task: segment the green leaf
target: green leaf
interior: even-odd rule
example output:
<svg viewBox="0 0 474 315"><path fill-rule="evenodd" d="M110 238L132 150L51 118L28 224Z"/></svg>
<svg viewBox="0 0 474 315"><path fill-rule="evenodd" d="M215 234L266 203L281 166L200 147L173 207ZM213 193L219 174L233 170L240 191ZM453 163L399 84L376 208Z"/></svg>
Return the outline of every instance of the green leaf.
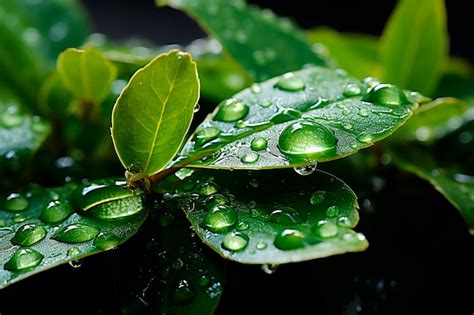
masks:
<svg viewBox="0 0 474 315"><path fill-rule="evenodd" d="M100 51L91 47L89 47L84 50L70 48L63 52L58 58L57 69L59 75L66 88L79 100L96 104L100 104L107 96L110 90L111 83L115 80L117 73L116 67L102 55Z"/></svg>
<svg viewBox="0 0 474 315"><path fill-rule="evenodd" d="M167 5L184 11L192 17L196 19L207 32L221 43L226 51L257 81L261 81L288 71L297 70L308 64L325 66L329 63L321 56L312 50L311 46L307 43L303 32L296 27L287 19L277 17L270 10L263 10L251 5L246 5L244 1L235 1L231 2L224 0L157 0L158 5Z"/></svg>
<svg viewBox="0 0 474 315"><path fill-rule="evenodd" d="M24 110L24 106L19 99L6 89L0 89L0 173L4 176L8 174L16 174L25 169L26 166L36 151L49 135L51 131L51 127L49 123L37 116L32 116Z"/></svg>
<svg viewBox="0 0 474 315"><path fill-rule="evenodd" d="M158 203L159 207L151 213L153 225L150 225L145 236L146 242L137 254L137 265L129 274L131 285L126 287L128 298L122 307L123 313L132 315L139 314L168 314L172 315L185 314L213 314L222 294L225 276L225 265L222 259L203 245L193 232L189 228L189 224L176 205L170 202L165 205Z"/></svg>
<svg viewBox="0 0 474 315"><path fill-rule="evenodd" d="M222 102L212 114L199 126L182 152L176 164L208 168L243 169L285 168L302 166L318 162L333 160L347 156L369 146L391 134L407 120L418 104L409 102L404 92L392 85L380 84L374 81L361 81L350 77L340 71L324 68L314 67L275 78L240 92L231 99Z"/></svg>
<svg viewBox="0 0 474 315"><path fill-rule="evenodd" d="M75 186L70 185L62 187L48 189L36 186L20 193L12 193L0 202L0 288L7 286L32 275L62 264L76 260L117 246L135 234L146 217L147 211L143 210L143 205L140 196L131 194L122 188L126 181L103 180L99 182L86 184L76 188L80 190L72 193L75 197L70 196ZM82 208L73 210L73 206Z"/></svg>
<svg viewBox="0 0 474 315"><path fill-rule="evenodd" d="M318 45L322 44L324 46L315 46L328 50L328 54L333 58L339 67L345 70L350 74L358 78L373 77L380 77L382 73L378 38L373 36L363 34L341 33L328 28L323 27L309 30L307 33L309 40L314 45Z"/></svg>
<svg viewBox="0 0 474 315"><path fill-rule="evenodd" d="M351 230L359 221L357 199L354 193L341 181L325 172L317 171L311 176L302 177L290 171L276 171L270 175L260 172L230 174L220 171L198 171L192 176L181 181L171 178L162 185L162 189L174 192L169 198L175 199L186 214L200 238L215 251L225 258L248 264L279 264L309 260L349 252L366 250L368 244L364 236Z"/></svg>
<svg viewBox="0 0 474 315"><path fill-rule="evenodd" d="M395 137L404 141L413 141L432 142L442 138L448 134L458 129L471 119L468 114L469 106L464 102L458 99L452 98L440 98L422 106L416 111L414 116L396 133Z"/></svg>
<svg viewBox="0 0 474 315"><path fill-rule="evenodd" d="M137 169L147 175L152 175L163 169L176 154L180 148L191 123L194 108L199 98L199 80L195 63L188 54L174 50L166 54L160 55L143 68L135 73L117 100L112 113L112 137L116 151L124 167L128 169Z"/></svg>
<svg viewBox="0 0 474 315"><path fill-rule="evenodd" d="M447 58L448 50L448 36L446 22L446 12L443 0L401 0L387 23L382 38L382 57L385 73L384 80L399 85L403 88L415 90L427 95L431 94L436 87L441 75L442 69Z"/></svg>

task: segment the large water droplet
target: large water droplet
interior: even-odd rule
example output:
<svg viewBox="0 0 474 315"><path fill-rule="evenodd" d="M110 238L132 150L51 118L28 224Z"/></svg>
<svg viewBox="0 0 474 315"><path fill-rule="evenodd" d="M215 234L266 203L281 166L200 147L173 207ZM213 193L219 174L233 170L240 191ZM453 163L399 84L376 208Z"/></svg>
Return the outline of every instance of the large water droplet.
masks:
<svg viewBox="0 0 474 315"><path fill-rule="evenodd" d="M269 217L267 221L275 223L282 225L293 225L297 224L302 223L303 220L301 219L299 214L293 209L288 207L282 207L279 209L273 210Z"/></svg>
<svg viewBox="0 0 474 315"><path fill-rule="evenodd" d="M44 257L41 253L33 249L27 248L21 248L16 251L9 260L5 263L4 268L11 271L17 271L35 267L39 265Z"/></svg>
<svg viewBox="0 0 474 315"><path fill-rule="evenodd" d="M248 152L243 155L240 160L241 160L242 163L249 164L255 163L258 159L259 157L258 153L254 152Z"/></svg>
<svg viewBox="0 0 474 315"><path fill-rule="evenodd" d="M255 151L259 151L264 150L267 148L267 141L265 138L261 137L255 137L251 142L251 149Z"/></svg>
<svg viewBox="0 0 474 315"><path fill-rule="evenodd" d="M313 193L312 194L310 198L310 203L315 206L319 205L325 201L327 193L326 191L317 191Z"/></svg>
<svg viewBox="0 0 474 315"><path fill-rule="evenodd" d="M207 127L197 131L195 135L195 145L199 147L217 138L221 132L221 130L217 128L213 127Z"/></svg>
<svg viewBox="0 0 474 315"><path fill-rule="evenodd" d="M321 220L316 226L313 230L313 233L323 238L328 238L333 237L338 234L338 229L337 225L333 222L325 220Z"/></svg>
<svg viewBox="0 0 474 315"><path fill-rule="evenodd" d="M98 248L104 250L108 250L113 248L119 245L120 241L120 238L114 234L109 232L101 232L96 238L94 241L94 245Z"/></svg>
<svg viewBox="0 0 474 315"><path fill-rule="evenodd" d="M307 243L306 241L307 237L305 233L301 231L294 229L286 229L279 233L276 237L274 241L274 245L278 248L282 250L292 250L305 247Z"/></svg>
<svg viewBox="0 0 474 315"><path fill-rule="evenodd" d="M397 106L409 103L404 93L401 89L394 85L388 84L377 84L371 89L364 99L365 100L374 103L391 106Z"/></svg>
<svg viewBox="0 0 474 315"><path fill-rule="evenodd" d="M247 235L243 233L239 232L230 232L224 236L224 238L222 242L222 247L225 249L232 251L239 251L244 249L248 244L249 239Z"/></svg>
<svg viewBox="0 0 474 315"><path fill-rule="evenodd" d="M218 207L226 204L229 202L228 198L222 195L218 194L215 194L211 196L206 200L206 208L210 211L211 211Z"/></svg>
<svg viewBox="0 0 474 315"><path fill-rule="evenodd" d="M232 208L226 205L222 205L211 210L207 213L204 219L203 224L206 228L213 232L219 233L226 232L236 224L238 215L236 211Z"/></svg>
<svg viewBox="0 0 474 315"><path fill-rule="evenodd" d="M43 222L52 224L60 222L64 220L72 214L74 210L68 201L53 200L41 211L40 218Z"/></svg>
<svg viewBox="0 0 474 315"><path fill-rule="evenodd" d="M373 140L373 136L370 134L366 132L362 132L356 137L356 141L357 140L362 143L371 143Z"/></svg>
<svg viewBox="0 0 474 315"><path fill-rule="evenodd" d="M336 149L337 140L332 131L322 125L315 123L299 122L295 122L284 129L279 138L279 147L280 151L291 158L303 159L307 158L312 159L330 154L332 152Z"/></svg>
<svg viewBox="0 0 474 315"><path fill-rule="evenodd" d="M43 226L36 224L25 224L18 229L11 241L12 244L17 245L26 246L30 246L42 240L47 234L46 230Z"/></svg>
<svg viewBox="0 0 474 315"><path fill-rule="evenodd" d="M95 238L99 233L99 229L85 224L78 223L76 224L72 224L67 226L55 234L52 238L59 241L66 243L80 243L89 241Z"/></svg>
<svg viewBox="0 0 474 315"><path fill-rule="evenodd" d="M195 290L192 285L191 285L185 280L181 280L178 284L176 289L174 293L174 299L175 303L180 304L187 304L191 302L194 298L196 294Z"/></svg>
<svg viewBox="0 0 474 315"><path fill-rule="evenodd" d="M249 108L246 104L239 100L233 99L229 99L224 101L219 105L219 109L214 118L215 120L227 122L232 122L237 121L244 118L249 113Z"/></svg>
<svg viewBox="0 0 474 315"><path fill-rule="evenodd" d="M297 76L292 73L288 73L284 75L283 75L276 84L275 87L282 90L292 92L304 90L305 86L305 84L301 77Z"/></svg>
<svg viewBox="0 0 474 315"><path fill-rule="evenodd" d="M307 176L312 174L316 169L318 164L316 163L312 163L314 164L311 164L299 167L295 167L294 169L296 173L303 176Z"/></svg>
<svg viewBox="0 0 474 315"><path fill-rule="evenodd" d="M28 200L22 194L16 193L12 193L6 197L5 202L5 208L6 210L14 212L26 210L28 208L29 204Z"/></svg>
<svg viewBox="0 0 474 315"><path fill-rule="evenodd" d="M360 86L354 83L350 83L348 84L347 84L343 92L343 95L347 97L351 97L360 95L361 94L361 90Z"/></svg>
<svg viewBox="0 0 474 315"><path fill-rule="evenodd" d="M217 192L217 186L212 182L205 182L200 186L198 190L198 194L202 196L208 196L213 194Z"/></svg>

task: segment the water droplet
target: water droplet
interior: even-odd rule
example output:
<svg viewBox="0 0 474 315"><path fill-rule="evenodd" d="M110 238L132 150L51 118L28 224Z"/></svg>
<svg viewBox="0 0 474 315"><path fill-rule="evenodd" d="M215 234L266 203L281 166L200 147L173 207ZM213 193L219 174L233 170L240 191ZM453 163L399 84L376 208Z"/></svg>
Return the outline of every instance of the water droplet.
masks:
<svg viewBox="0 0 474 315"><path fill-rule="evenodd" d="M253 84L252 84L250 88L252 92L252 93L257 94L261 93L261 88L259 84L255 83Z"/></svg>
<svg viewBox="0 0 474 315"><path fill-rule="evenodd" d="M70 257L77 256L81 254L81 250L76 247L72 247L67 250L67 256Z"/></svg>
<svg viewBox="0 0 474 315"><path fill-rule="evenodd" d="M13 106L9 106L3 113L0 119L3 123L3 126L10 128L18 126L24 121L24 118L20 112L19 112L17 107Z"/></svg>
<svg viewBox="0 0 474 315"><path fill-rule="evenodd" d="M323 238L328 238L333 237L338 234L338 229L337 225L333 222L325 220L321 220L316 226L313 230L313 233Z"/></svg>
<svg viewBox="0 0 474 315"><path fill-rule="evenodd" d="M205 182L200 186L198 190L198 194L202 196L208 196L213 194L217 192L217 186L212 182Z"/></svg>
<svg viewBox="0 0 474 315"><path fill-rule="evenodd" d="M259 157L258 153L254 152L248 152L243 155L240 160L241 160L242 163L249 164L255 163L258 159Z"/></svg>
<svg viewBox="0 0 474 315"><path fill-rule="evenodd" d="M74 211L72 207L68 201L58 200L53 200L43 209L40 215L40 218L43 222L52 224L60 222L64 220L71 215Z"/></svg>
<svg viewBox="0 0 474 315"><path fill-rule="evenodd" d="M175 174L175 175L178 179L183 180L186 178L191 176L194 172L194 170L189 168L180 168Z"/></svg>
<svg viewBox="0 0 474 315"><path fill-rule="evenodd" d="M261 107L266 108L270 107L272 105L272 101L269 99L264 99L260 101L259 104Z"/></svg>
<svg viewBox="0 0 474 315"><path fill-rule="evenodd" d="M199 112L200 108L200 104L198 103L197 102L193 110L194 114L195 113Z"/></svg>
<svg viewBox="0 0 474 315"><path fill-rule="evenodd" d="M35 267L40 264L44 257L41 253L33 249L27 248L22 248L17 250L5 264L4 268L11 271L17 271Z"/></svg>
<svg viewBox="0 0 474 315"><path fill-rule="evenodd" d="M175 303L180 304L187 304L191 302L194 298L196 294L194 289L192 285L191 285L185 280L181 280L178 284L176 289L174 293L174 299Z"/></svg>
<svg viewBox="0 0 474 315"><path fill-rule="evenodd" d="M272 212L269 217L267 221L275 223L282 225L293 225L297 224L302 223L302 220L297 212L291 208L287 207L281 207L281 209L277 209L273 211Z"/></svg>
<svg viewBox="0 0 474 315"><path fill-rule="evenodd" d="M310 158L312 159L324 156L336 149L337 140L332 131L322 125L315 123L299 122L295 122L284 129L279 138L279 148L282 153L294 158Z"/></svg>
<svg viewBox="0 0 474 315"><path fill-rule="evenodd" d="M248 244L249 239L248 236L243 233L237 232L230 232L224 236L224 238L222 242L222 247L225 249L232 251L239 251L244 249Z"/></svg>
<svg viewBox="0 0 474 315"><path fill-rule="evenodd" d="M257 242L256 247L258 250L262 250L266 249L268 245L267 244L265 241L261 240Z"/></svg>
<svg viewBox="0 0 474 315"><path fill-rule="evenodd" d="M55 234L52 238L58 241L66 243L80 243L89 241L95 238L99 233L99 229L85 224L78 223L76 224L72 224L67 226Z"/></svg>
<svg viewBox="0 0 474 315"><path fill-rule="evenodd" d="M215 139L220 135L221 131L220 129L213 127L207 127L197 131L194 137L195 142L196 146L200 147L201 146Z"/></svg>
<svg viewBox="0 0 474 315"><path fill-rule="evenodd" d="M360 95L361 94L361 90L360 86L354 83L350 83L348 84L347 84L343 92L343 95L347 97L351 97Z"/></svg>
<svg viewBox="0 0 474 315"><path fill-rule="evenodd" d="M249 107L240 100L232 99L228 99L219 104L219 109L214 118L215 120L227 122L232 122L237 121L246 117L249 111Z"/></svg>
<svg viewBox="0 0 474 315"><path fill-rule="evenodd" d="M180 258L178 258L174 260L171 265L173 269L178 270L184 267L184 263L182 259Z"/></svg>
<svg viewBox="0 0 474 315"><path fill-rule="evenodd" d="M301 77L297 76L292 73L286 73L286 74L282 76L276 84L275 87L281 90L293 92L298 91L304 90L305 86L305 84Z"/></svg>
<svg viewBox="0 0 474 315"><path fill-rule="evenodd" d="M209 286L210 284L210 280L211 280L208 276L204 275L202 275L199 279L199 285L200 287L204 287L204 288Z"/></svg>
<svg viewBox="0 0 474 315"><path fill-rule="evenodd" d="M337 206L330 206L326 211L326 215L327 217L332 218L337 216L339 212L339 210Z"/></svg>
<svg viewBox="0 0 474 315"><path fill-rule="evenodd" d="M351 130L353 127L354 126L350 123L343 123L342 125L343 129L347 130Z"/></svg>
<svg viewBox="0 0 474 315"><path fill-rule="evenodd" d="M14 214L16 215L12 218L13 222L18 223L20 223L25 221L29 218L22 214Z"/></svg>
<svg viewBox="0 0 474 315"><path fill-rule="evenodd" d="M315 191L317 192L313 192L310 198L310 203L315 206L319 205L322 203L323 203L326 198L327 192L325 191Z"/></svg>
<svg viewBox="0 0 474 315"><path fill-rule="evenodd" d="M299 167L295 167L294 169L296 173L303 176L307 176L312 174L316 169L318 164L316 163L312 163L314 164L311 164Z"/></svg>
<svg viewBox="0 0 474 315"><path fill-rule="evenodd" d="M26 246L30 246L37 243L43 239L47 234L46 230L43 226L36 224L25 224L18 229L11 241L12 244L17 245Z"/></svg>
<svg viewBox="0 0 474 315"><path fill-rule="evenodd" d="M267 275L271 275L275 273L280 265L272 264L263 264L262 267L262 271L266 273Z"/></svg>
<svg viewBox="0 0 474 315"><path fill-rule="evenodd" d="M18 193L12 193L6 197L5 204L5 209L12 212L23 211L27 209L29 205L29 203L27 199L22 195Z"/></svg>
<svg viewBox="0 0 474 315"><path fill-rule="evenodd" d="M249 224L245 222L240 222L237 226L236 230L237 229L239 231L243 231L248 230L249 226Z"/></svg>
<svg viewBox="0 0 474 315"><path fill-rule="evenodd" d="M350 219L346 216L342 216L340 217L339 217L337 222L339 226L344 227L351 227L352 223Z"/></svg>
<svg viewBox="0 0 474 315"><path fill-rule="evenodd" d="M358 110L358 114L363 117L367 117L369 115L369 111L367 109L363 108Z"/></svg>
<svg viewBox="0 0 474 315"><path fill-rule="evenodd" d="M209 211L206 215L204 219L203 224L206 228L213 232L218 233L226 232L236 224L238 215L236 211L232 208L226 205L222 205Z"/></svg>
<svg viewBox="0 0 474 315"><path fill-rule="evenodd" d="M259 187L259 183L257 179L254 178L249 181L249 185L254 188L258 188Z"/></svg>
<svg viewBox="0 0 474 315"><path fill-rule="evenodd" d="M108 250L114 248L118 246L121 240L118 236L110 232L101 232L101 233L97 235L96 239L94 241L94 245L98 248L104 250Z"/></svg>
<svg viewBox="0 0 474 315"><path fill-rule="evenodd" d="M347 108L344 108L341 113L343 114L341 115L347 116L351 114L351 110Z"/></svg>
<svg viewBox="0 0 474 315"><path fill-rule="evenodd" d="M228 198L222 195L218 194L214 194L207 199L206 204L206 208L211 211L219 207L220 206L227 204L229 202Z"/></svg>
<svg viewBox="0 0 474 315"><path fill-rule="evenodd" d="M373 136L366 132L362 132L356 137L356 141L357 140L362 143L371 143L373 140Z"/></svg>
<svg viewBox="0 0 474 315"><path fill-rule="evenodd" d="M236 122L234 126L235 128L240 129L247 128L248 126L247 122L244 120L240 120Z"/></svg>
<svg viewBox="0 0 474 315"><path fill-rule="evenodd" d="M69 264L72 268L76 269L81 267L82 265L82 260L72 260L74 261L70 261Z"/></svg>
<svg viewBox="0 0 474 315"><path fill-rule="evenodd" d="M251 142L251 149L255 151L259 151L264 150L267 148L267 141L265 138L261 137L255 137Z"/></svg>
<svg viewBox="0 0 474 315"><path fill-rule="evenodd" d="M388 84L377 84L371 88L369 92L363 100L384 105L393 106L397 106L409 103L404 93L401 89L394 85Z"/></svg>
<svg viewBox="0 0 474 315"><path fill-rule="evenodd" d="M305 247L307 243L306 241L307 237L305 233L301 231L294 229L286 229L279 233L276 237L274 241L274 245L278 248L282 250L291 250Z"/></svg>

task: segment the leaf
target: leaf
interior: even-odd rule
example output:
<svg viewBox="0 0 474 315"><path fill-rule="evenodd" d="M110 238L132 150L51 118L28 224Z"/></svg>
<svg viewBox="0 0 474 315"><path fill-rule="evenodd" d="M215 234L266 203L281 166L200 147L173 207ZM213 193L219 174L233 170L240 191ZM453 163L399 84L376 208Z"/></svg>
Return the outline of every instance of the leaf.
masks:
<svg viewBox="0 0 474 315"><path fill-rule="evenodd" d="M224 0L157 0L158 5L167 5L182 10L197 20L204 29L221 43L226 51L258 82L286 72L299 69L308 64L312 64L324 66L328 65L328 60L314 52L306 41L304 33L296 27L287 19L277 17L270 10L263 10L251 5L246 5L244 1L235 1L231 2Z"/></svg>
<svg viewBox="0 0 474 315"><path fill-rule="evenodd" d="M378 42L378 38L373 36L363 34L341 33L328 28L323 27L309 30L307 33L309 40L314 45L324 45L319 48L328 50L327 54L331 56L340 68L345 69L349 74L358 78L373 77L380 77L382 70Z"/></svg>
<svg viewBox="0 0 474 315"><path fill-rule="evenodd" d="M138 253L137 266L130 271L129 277L132 283L127 288L126 295L130 297L123 304L122 309L124 314L213 314L222 294L225 276L224 261L204 246L189 228L189 223L178 210L177 206L169 202L165 207L158 203L159 207L151 213L153 224L149 228L149 233L145 236L147 241Z"/></svg>
<svg viewBox="0 0 474 315"><path fill-rule="evenodd" d="M448 134L458 129L468 121L474 119L474 110L469 111L469 106L463 101L453 98L439 98L420 107L412 118L396 133L395 138L405 141L413 141L432 142L442 138Z"/></svg>
<svg viewBox="0 0 474 315"><path fill-rule="evenodd" d="M357 211L358 206L355 194L341 181L326 173L318 171L311 176L302 177L288 171L276 171L270 176L266 173L259 172L228 174L221 171L198 171L193 175L181 181L170 179L162 185L162 189L173 192L171 198L175 199L183 210L201 239L215 251L225 258L248 264L280 264L314 259L348 252L365 250L368 244L364 236L350 229L355 227L359 219Z"/></svg>
<svg viewBox="0 0 474 315"><path fill-rule="evenodd" d="M6 89L0 89L0 172L3 176L17 174L24 169L36 151L49 135L51 131L51 127L49 123L37 116L32 116L24 111L24 106L19 99Z"/></svg>
<svg viewBox="0 0 474 315"><path fill-rule="evenodd" d="M417 104L409 101L401 90L392 85L378 84L374 81L360 81L350 77L342 72L325 68L313 67L272 79L238 93L232 98L221 103L217 108L197 129L186 145L175 164L207 168L242 169L256 169L296 167L341 158L354 153L390 135L410 117Z"/></svg>
<svg viewBox="0 0 474 315"><path fill-rule="evenodd" d="M61 264L77 260L82 258L117 246L135 234L146 217L147 211L137 211L143 208L140 196L127 195L128 191L123 189L124 181L102 181L79 187L79 193L85 199L73 200L71 196L74 186L68 185L63 187L47 189L35 186L22 193L12 193L0 202L0 288L4 287L30 276ZM83 204L89 203L88 211L78 210L75 214L71 205ZM91 209L90 205L97 205Z"/></svg>
<svg viewBox="0 0 474 315"><path fill-rule="evenodd" d="M173 50L166 54L160 55L143 68L135 73L117 100L112 113L112 137L117 154L124 167L138 169L147 175L152 175L163 169L179 150L190 125L193 115L193 111L199 97L199 80L195 63L188 54Z"/></svg>
<svg viewBox="0 0 474 315"><path fill-rule="evenodd" d="M115 79L117 74L116 67L103 56L100 51L90 47L82 50L70 48L63 52L58 58L57 69L59 75L63 83L72 94L79 100L96 104L100 104L107 96L110 90L110 86Z"/></svg>
<svg viewBox="0 0 474 315"><path fill-rule="evenodd" d="M446 22L446 11L443 0L402 0L398 5L386 25L382 38L382 57L385 73L384 80L399 85L403 88L416 90L426 95L431 95L439 80L448 52L448 36Z"/></svg>

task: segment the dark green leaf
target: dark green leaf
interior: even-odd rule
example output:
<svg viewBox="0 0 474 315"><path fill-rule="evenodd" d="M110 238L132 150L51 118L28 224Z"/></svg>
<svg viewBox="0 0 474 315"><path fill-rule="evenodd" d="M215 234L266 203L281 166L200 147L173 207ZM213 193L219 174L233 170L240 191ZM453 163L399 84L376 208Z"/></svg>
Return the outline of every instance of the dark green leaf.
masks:
<svg viewBox="0 0 474 315"><path fill-rule="evenodd" d="M307 43L303 32L294 26L292 22L287 19L277 17L270 10L262 10L254 6L248 5L243 1L209 0L157 0L158 5L167 5L184 11L198 21L206 31L223 45L224 49L258 81L264 80L286 72L299 69L308 64L312 64L325 66L329 63L321 56L312 50L311 46Z"/></svg>
<svg viewBox="0 0 474 315"><path fill-rule="evenodd" d="M21 280L32 275L59 265L79 259L117 246L135 234L147 215L139 195L125 194L129 192L122 188L126 181L105 180L79 187L80 191L72 193L77 197L69 198L74 186L47 189L35 186L21 193L12 193L0 201L0 288ZM86 210L77 209L78 205Z"/></svg>
<svg viewBox="0 0 474 315"><path fill-rule="evenodd" d="M166 54L160 55L143 68L135 73L117 100L112 115L112 136L116 151L124 167L128 169L132 168L151 176L163 169L176 154L180 148L191 123L194 109L199 97L199 80L195 62L191 58L189 54L174 50Z"/></svg>
<svg viewBox="0 0 474 315"><path fill-rule="evenodd" d="M155 210L151 213L154 224L149 226L149 233L145 236L148 241L144 244L139 256L135 271L130 271L130 277L132 281L131 289L127 287L129 297L122 308L125 314L167 314L171 315L186 314L213 314L222 293L225 275L224 270L224 261L217 255L204 246L196 236L189 228L189 223L176 205L170 202L165 205L158 203Z"/></svg>
<svg viewBox="0 0 474 315"><path fill-rule="evenodd" d="M315 47L328 50L328 54L334 59L338 66L357 78L371 77L380 77L382 73L378 38L368 35L362 34L340 33L334 30L327 28L318 28L307 31L307 35L310 42L316 45L320 44L324 45Z"/></svg>
<svg viewBox="0 0 474 315"><path fill-rule="evenodd" d="M301 166L317 162L337 159L354 153L390 135L410 117L417 104L409 102L404 92L392 85L379 84L374 81L362 81L349 77L345 73L325 68L313 67L269 80L259 85L254 85L220 104L215 111L200 125L183 150L178 164L188 164L194 167L240 169L284 168Z"/></svg>
<svg viewBox="0 0 474 315"><path fill-rule="evenodd" d="M263 172L241 173L237 174L206 170L197 172L192 176L181 181L170 179L162 185L163 189L173 192L168 199L176 200L184 211L200 238L223 257L243 263L254 264L280 264L308 260L348 252L365 250L368 244L364 236L352 230L359 220L356 196L343 182L328 174L318 171L311 176L302 177L290 171L276 171L270 176ZM177 175L183 178L182 170Z"/></svg>
<svg viewBox="0 0 474 315"><path fill-rule="evenodd" d="M82 50L70 48L63 52L58 58L57 69L59 75L65 87L80 101L89 102L96 104L100 104L105 99L109 93L111 83L116 79L117 71L115 66L103 56L101 52L94 48L90 47Z"/></svg>
<svg viewBox="0 0 474 315"><path fill-rule="evenodd" d="M431 94L436 87L441 75L442 69L447 58L448 50L448 36L446 22L446 12L443 0L401 0L387 24L382 37L382 57L385 73L384 80L399 85L403 88L415 90L427 95Z"/></svg>

